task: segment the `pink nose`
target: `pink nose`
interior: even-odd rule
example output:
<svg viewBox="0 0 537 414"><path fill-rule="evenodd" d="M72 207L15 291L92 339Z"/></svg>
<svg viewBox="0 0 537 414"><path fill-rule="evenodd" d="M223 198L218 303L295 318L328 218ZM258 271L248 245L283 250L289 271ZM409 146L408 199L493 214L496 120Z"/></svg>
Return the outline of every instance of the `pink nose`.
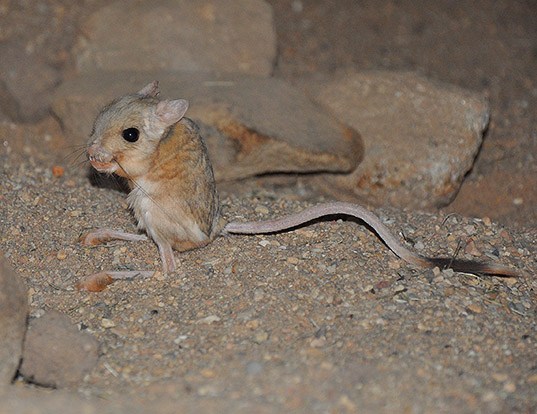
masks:
<svg viewBox="0 0 537 414"><path fill-rule="evenodd" d="M92 144L87 150L88 156L90 161L94 161L107 163L112 161L113 157L110 153L103 148L97 144Z"/></svg>

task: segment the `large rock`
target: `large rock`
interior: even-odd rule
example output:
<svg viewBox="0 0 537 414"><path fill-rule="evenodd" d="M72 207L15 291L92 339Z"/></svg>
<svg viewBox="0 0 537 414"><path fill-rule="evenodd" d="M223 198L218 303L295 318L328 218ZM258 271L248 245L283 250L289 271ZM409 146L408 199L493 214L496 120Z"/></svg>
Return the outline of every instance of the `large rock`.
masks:
<svg viewBox="0 0 537 414"><path fill-rule="evenodd" d="M55 159L58 163L63 163L68 155L75 157L74 150L66 140L59 124L51 115L34 124L21 124L5 121L0 121L0 141L3 147L0 151L0 172L5 165L5 161L8 154L12 161L15 159L19 162L31 162L36 161L41 162L51 167L55 164L50 160Z"/></svg>
<svg viewBox="0 0 537 414"><path fill-rule="evenodd" d="M81 383L85 375L89 373L97 363L98 357L98 341L88 333L79 331L66 315L56 311L49 311L40 318L31 320L24 345L23 362L20 368L20 374L28 380L41 385L63 388L76 386Z"/></svg>
<svg viewBox="0 0 537 414"><path fill-rule="evenodd" d="M60 81L60 71L45 63L36 56L27 54L22 50L8 44L0 45L0 90L0 109L7 115L9 120L26 122L35 120L46 115L52 90Z"/></svg>
<svg viewBox="0 0 537 414"><path fill-rule="evenodd" d="M1 254L0 256L0 386L8 384L12 381L19 365L22 352L23 341L26 330L26 322L28 310L27 297L26 289L22 281L14 271L9 266Z"/></svg>
<svg viewBox="0 0 537 414"><path fill-rule="evenodd" d="M217 180L235 179L270 172L308 172L317 171L350 172L355 168L362 158L363 149L360 135L354 130L339 122L306 97L303 93L281 80L270 78L248 77L241 75L218 76L205 73L168 72L132 73L98 72L68 81L60 87L53 102L54 112L61 120L67 134L75 145L85 143L90 133L92 124L99 110L114 97L135 92L153 79L160 80L162 96L172 98L186 98L191 102L187 116L197 121L207 142Z"/></svg>
<svg viewBox="0 0 537 414"><path fill-rule="evenodd" d="M268 76L272 71L276 54L276 38L271 7L262 0L211 0L196 1L182 0L132 1L123 0L114 2L96 11L83 26L74 51L78 69L85 72L97 69L146 71L162 69L171 70L205 71L214 70Z"/></svg>
<svg viewBox="0 0 537 414"><path fill-rule="evenodd" d="M29 387L14 386L10 387L0 388L0 413L25 414L70 414L74 413L93 414L135 414L140 413L155 412L154 406L150 408L143 405L124 398L121 402L116 401L108 401L104 398L94 397L86 397L74 391L69 391L55 390L52 392L48 389L41 389L38 387Z"/></svg>
<svg viewBox="0 0 537 414"><path fill-rule="evenodd" d="M85 393L65 390L56 390L52 392L34 387L0 387L0 413L21 414L70 414L74 413L87 414L144 414L148 413L171 414L181 413L192 414L196 413L271 414L282 411L275 408L278 404L259 398L242 399L238 401L232 398L200 398L194 393L174 398L167 396L164 391L160 394L139 393L138 389L130 389L129 392L117 393L111 397L89 392ZM164 390L169 389L167 382L162 382L160 388Z"/></svg>
<svg viewBox="0 0 537 414"><path fill-rule="evenodd" d="M486 100L480 95L456 87L433 82L415 74L395 72L355 72L351 71L339 74L330 79L305 83L305 87L317 102L330 110L341 121L359 130L365 141L365 160L351 175L326 175L317 181L326 190L339 198L359 198L378 205L385 204L418 208L445 206L454 198L466 174L472 166L482 141L482 134L489 121L489 109Z"/></svg>

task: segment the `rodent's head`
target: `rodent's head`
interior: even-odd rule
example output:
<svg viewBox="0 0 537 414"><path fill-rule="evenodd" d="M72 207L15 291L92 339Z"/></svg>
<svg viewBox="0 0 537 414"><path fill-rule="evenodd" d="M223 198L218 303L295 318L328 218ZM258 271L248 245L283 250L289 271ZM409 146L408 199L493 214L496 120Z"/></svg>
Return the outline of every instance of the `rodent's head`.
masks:
<svg viewBox="0 0 537 414"><path fill-rule="evenodd" d="M188 108L188 102L184 100L158 100L158 82L154 81L135 94L128 95L118 98L104 108L95 120L88 147L88 158L93 167L100 172L112 173L130 178L134 178L147 172L148 164L158 144L170 126L181 120Z"/></svg>

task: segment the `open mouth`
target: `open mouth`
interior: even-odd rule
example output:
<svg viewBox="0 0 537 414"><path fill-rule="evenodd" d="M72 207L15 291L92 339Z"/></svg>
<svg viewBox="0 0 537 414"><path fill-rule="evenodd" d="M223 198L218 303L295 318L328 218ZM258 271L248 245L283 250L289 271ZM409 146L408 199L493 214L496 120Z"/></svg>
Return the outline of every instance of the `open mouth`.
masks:
<svg viewBox="0 0 537 414"><path fill-rule="evenodd" d="M118 167L117 163L113 162L105 162L99 161L92 157L91 156L89 160L91 164L97 171L102 172L109 173L113 173Z"/></svg>

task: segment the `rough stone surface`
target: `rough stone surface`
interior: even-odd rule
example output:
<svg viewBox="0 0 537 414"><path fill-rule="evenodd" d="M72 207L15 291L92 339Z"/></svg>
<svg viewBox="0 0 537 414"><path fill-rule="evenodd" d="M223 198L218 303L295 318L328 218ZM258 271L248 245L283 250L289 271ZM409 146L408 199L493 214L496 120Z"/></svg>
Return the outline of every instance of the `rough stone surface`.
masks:
<svg viewBox="0 0 537 414"><path fill-rule="evenodd" d="M70 414L74 413L87 414L144 414L149 413L170 414L183 413L187 414L208 413L248 414L253 413L260 414L279 413L276 409L272 408L269 403L258 401L242 401L238 403L232 400L228 400L209 398L205 400L191 398L180 400L174 400L167 398L158 398L152 399L129 396L116 396L112 398L102 398L98 396L83 396L73 391L57 390L53 392L37 389L27 389L19 387L7 387L3 389L0 387L0 413L33 414Z"/></svg>
<svg viewBox="0 0 537 414"><path fill-rule="evenodd" d="M5 82L0 78L0 122L12 121L20 118L21 111L17 99L13 96Z"/></svg>
<svg viewBox="0 0 537 414"><path fill-rule="evenodd" d="M8 122L10 121L10 117L8 116L0 109L0 123Z"/></svg>
<svg viewBox="0 0 537 414"><path fill-rule="evenodd" d="M270 172L303 172L320 171L351 172L362 159L363 150L361 137L357 132L341 123L309 99L300 91L282 80L234 75L221 76L180 72L122 73L98 72L68 81L59 88L53 103L54 112L60 119L68 135L78 143L85 144L96 115L101 108L112 99L123 94L135 92L153 79L160 80L161 96L167 98L186 98L191 102L187 116L199 122L213 162L217 180L228 180Z"/></svg>
<svg viewBox="0 0 537 414"><path fill-rule="evenodd" d="M29 326L24 345L23 360L20 369L20 373L25 379L44 386L50 386L59 388L76 386L80 384L85 376L94 368L98 359L98 342L89 333L79 331L66 315L56 311L49 310L42 317L30 320Z"/></svg>
<svg viewBox="0 0 537 414"><path fill-rule="evenodd" d="M365 147L364 161L351 175L324 176L319 181L328 191L341 197L348 197L351 193L376 205L386 204L416 208L437 207L446 205L454 198L466 174L471 168L482 141L482 134L488 123L489 113L487 102L479 95L456 87L438 84L411 73L373 71L369 72L347 71L327 80L307 83L307 88L316 101L328 108L341 120L359 131L363 135Z"/></svg>
<svg viewBox="0 0 537 414"><path fill-rule="evenodd" d="M155 70L159 69L200 71L215 70L230 72L240 72L268 76L272 71L276 53L276 38L272 18L272 8L262 0L232 0L216 1L161 0L152 2L142 1L117 1L96 11L85 23L75 49L75 57L79 70L85 71L97 69L112 70Z"/></svg>
<svg viewBox="0 0 537 414"><path fill-rule="evenodd" d="M0 101L0 106L6 114L10 115L10 119L21 121L30 121L42 116L46 113L51 92L60 80L60 74L58 70L38 60L35 56L26 54L19 49L8 48L0 46L0 54L2 58L0 62L0 90L1 94Z"/></svg>
<svg viewBox="0 0 537 414"><path fill-rule="evenodd" d="M26 328L26 321L28 309L26 289L22 281L19 277L10 267L0 253L0 386L10 383L13 379L19 365L22 351L22 346Z"/></svg>
<svg viewBox="0 0 537 414"><path fill-rule="evenodd" d="M63 162L68 154L74 154L75 148L68 142L63 134L60 126L56 120L49 116L37 123L33 124L20 124L7 121L0 122L0 139L3 143L2 150L0 150L0 160L5 156L9 156L13 152L19 155L22 163L39 160L46 161L52 168L53 164L53 160L57 162ZM0 168L7 168L4 163ZM55 154L52 158L51 154Z"/></svg>
<svg viewBox="0 0 537 414"><path fill-rule="evenodd" d="M98 7L98 3L106 0L93 0L89 2L74 2L67 0L47 0L40 2L16 2L4 1L0 3L0 107L10 120L20 122L33 122L47 115L50 95L68 70L71 60L70 52L79 25L76 21L83 20L83 14L89 14L91 9Z"/></svg>

